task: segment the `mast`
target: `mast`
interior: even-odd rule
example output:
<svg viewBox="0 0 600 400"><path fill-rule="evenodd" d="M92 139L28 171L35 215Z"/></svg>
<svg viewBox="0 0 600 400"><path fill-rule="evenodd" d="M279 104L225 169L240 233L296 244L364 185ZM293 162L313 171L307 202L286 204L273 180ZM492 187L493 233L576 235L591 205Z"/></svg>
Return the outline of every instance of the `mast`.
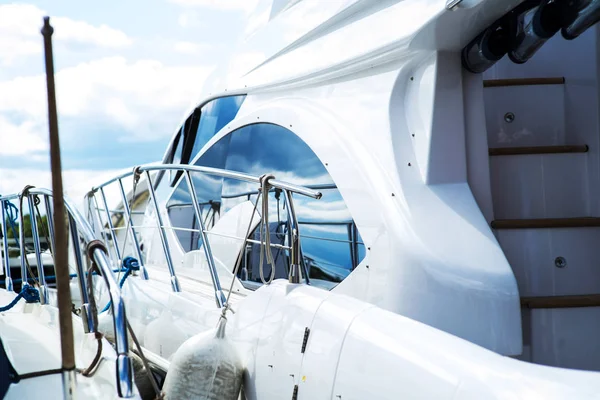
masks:
<svg viewBox="0 0 600 400"><path fill-rule="evenodd" d="M61 171L61 163L55 90L53 58L51 37L53 33L53 29L49 22L49 16L44 16L44 25L41 31L44 38L45 61L48 102L49 134L53 200L53 219L55 231L55 263L60 331L62 366L62 374L65 399L73 399L76 380L75 373L75 364L74 341L71 308L72 303L69 283L68 254L68 243L66 225L66 215L63 197L63 189Z"/></svg>

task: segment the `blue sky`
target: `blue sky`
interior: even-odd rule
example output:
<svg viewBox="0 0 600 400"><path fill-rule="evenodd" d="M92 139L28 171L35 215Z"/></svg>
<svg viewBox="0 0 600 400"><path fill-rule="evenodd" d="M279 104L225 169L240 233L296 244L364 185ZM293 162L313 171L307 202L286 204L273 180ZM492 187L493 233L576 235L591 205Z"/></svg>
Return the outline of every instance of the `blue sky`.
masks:
<svg viewBox="0 0 600 400"><path fill-rule="evenodd" d="M123 168L160 159L172 134L187 108L197 98L207 77L229 54L243 31L254 0L138 0L93 2L72 0L50 0L12 3L0 0L0 193L19 191L25 185L50 186L47 135L47 111L41 29L43 15L49 15L56 32L53 37L63 164L67 195L78 198L94 181Z"/></svg>

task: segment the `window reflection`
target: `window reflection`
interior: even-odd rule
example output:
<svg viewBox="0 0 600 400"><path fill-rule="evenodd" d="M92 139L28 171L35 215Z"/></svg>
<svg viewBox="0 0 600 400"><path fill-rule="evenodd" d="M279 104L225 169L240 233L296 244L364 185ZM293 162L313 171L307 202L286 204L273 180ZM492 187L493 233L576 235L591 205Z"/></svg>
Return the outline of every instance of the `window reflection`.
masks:
<svg viewBox="0 0 600 400"><path fill-rule="evenodd" d="M330 289L341 281L358 265L365 255L364 244L339 191L322 163L314 153L301 139L288 129L272 124L260 123L246 126L227 135L202 154L195 164L226 169L259 176L265 173L271 173L281 180L319 189L324 194L320 200L294 195L294 204L300 227L303 269L307 271L310 284ZM223 215L240 203L247 201L256 202L257 184L195 174L194 181L202 211L208 229ZM272 243L288 245L287 207L284 194L273 189L269 194L269 229ZM182 181L168 203L169 215L174 227L193 229L196 223L187 185ZM258 244L249 243L246 247L238 276L250 287L255 287L262 282L259 275L259 258L260 248ZM289 251L273 248L276 278L288 278ZM198 249L201 245L197 233L178 230L178 238L186 251ZM271 270L265 259L263 268L265 277L269 277ZM259 229L255 229L249 236L259 241Z"/></svg>
<svg viewBox="0 0 600 400"><path fill-rule="evenodd" d="M245 94L238 96L232 96L219 98L211 101L202 107L201 117L190 158L191 161L200 151L209 140L226 125L235 118L245 98Z"/></svg>

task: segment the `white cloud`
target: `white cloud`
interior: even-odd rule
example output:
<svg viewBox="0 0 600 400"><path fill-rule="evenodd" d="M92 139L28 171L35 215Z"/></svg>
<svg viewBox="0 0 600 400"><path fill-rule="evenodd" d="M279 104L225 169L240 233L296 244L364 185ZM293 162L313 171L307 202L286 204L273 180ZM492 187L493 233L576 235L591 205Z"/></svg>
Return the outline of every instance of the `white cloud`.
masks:
<svg viewBox="0 0 600 400"><path fill-rule="evenodd" d="M0 155L9 155L13 156L28 155L34 152L44 151L48 149L47 140L41 140L41 134L40 126L34 122L30 121L26 121L21 123L14 123L0 115Z"/></svg>
<svg viewBox="0 0 600 400"><path fill-rule="evenodd" d="M202 44L184 41L179 41L181 42L176 42L174 47L175 51L180 52L178 53L188 54L192 55L201 53L202 51L207 50L210 46L206 44Z"/></svg>
<svg viewBox="0 0 600 400"><path fill-rule="evenodd" d="M91 121L107 120L128 130L127 141L135 141L151 140L171 136L184 111L199 92L212 67L198 66L166 66L155 60L142 60L132 63L121 57L109 57L63 69L56 74L56 85L59 119L74 118L81 121L83 128ZM47 141L47 113L45 75L34 75L0 82L0 121L9 127L8 116L18 115L24 122L18 126L11 126L6 130L15 133L22 127L29 140L25 143L4 142L0 147L0 154L21 154L28 149L34 149L38 140Z"/></svg>
<svg viewBox="0 0 600 400"><path fill-rule="evenodd" d="M246 12L250 12L255 9L255 8L259 0L170 0L170 2L184 6L193 7L203 7L222 10L241 10Z"/></svg>
<svg viewBox="0 0 600 400"><path fill-rule="evenodd" d="M92 44L97 46L114 48L130 46L134 41L120 30L114 29L104 24L97 27L83 21L77 21L62 17L56 17L50 21L55 29L55 33L56 40L60 40L83 43Z"/></svg>
<svg viewBox="0 0 600 400"><path fill-rule="evenodd" d="M0 65L10 65L16 58L41 53L42 49L42 37L40 30L43 24L43 17L47 12L33 5L27 4L8 4L0 6ZM105 25L95 26L83 21L78 21L64 17L52 17L50 21L55 30L53 40L60 42L89 44L94 46L116 48L130 45L133 41L123 32Z"/></svg>
<svg viewBox="0 0 600 400"><path fill-rule="evenodd" d="M83 212L84 196L90 190L92 186L100 184L122 171L114 170L101 171L85 170L65 170L62 174L64 190L64 195L69 199ZM51 189L51 175L49 170L33 169L0 169L0 194L6 195L19 192L23 189L25 185L32 185L39 188ZM107 198L112 204L117 201L118 193Z"/></svg>

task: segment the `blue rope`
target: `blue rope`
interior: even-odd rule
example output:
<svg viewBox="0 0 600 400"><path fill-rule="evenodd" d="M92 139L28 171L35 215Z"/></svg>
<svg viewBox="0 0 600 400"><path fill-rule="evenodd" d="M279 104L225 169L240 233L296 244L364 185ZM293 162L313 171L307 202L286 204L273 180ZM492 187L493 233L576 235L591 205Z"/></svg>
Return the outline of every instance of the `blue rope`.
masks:
<svg viewBox="0 0 600 400"><path fill-rule="evenodd" d="M6 306L0 308L0 312L4 312L9 310L17 304L22 297L27 303L31 303L40 302L40 298L39 291L31 285L25 285L22 289L20 293Z"/></svg>
<svg viewBox="0 0 600 400"><path fill-rule="evenodd" d="M125 268L121 268L117 269L114 269L113 272L116 273L122 272L126 272L128 270ZM45 278L49 281L56 278L56 276L54 275L46 275ZM13 283L17 283L22 282L22 278L17 278L12 280ZM75 273L69 275L70 278L75 278L79 275ZM0 285L5 285L6 280L0 280ZM28 282L34 282L33 278L29 278L25 281ZM92 274L94 275L98 275L97 271L93 271ZM88 272L84 273L87 277Z"/></svg>
<svg viewBox="0 0 600 400"><path fill-rule="evenodd" d="M12 232L13 232L13 236L18 246L20 247L20 245L16 228L15 224L17 223L18 215L18 208L13 204L8 201L6 202L5 203L5 209L7 210L8 214L8 220L10 224Z"/></svg>
<svg viewBox="0 0 600 400"><path fill-rule="evenodd" d="M125 272L121 278L119 283L119 287L122 288L128 276L134 271L139 271L140 267L138 261L133 257L129 256L124 258L122 263L125 270ZM111 307L111 302L110 300L103 309L101 313L106 311Z"/></svg>

